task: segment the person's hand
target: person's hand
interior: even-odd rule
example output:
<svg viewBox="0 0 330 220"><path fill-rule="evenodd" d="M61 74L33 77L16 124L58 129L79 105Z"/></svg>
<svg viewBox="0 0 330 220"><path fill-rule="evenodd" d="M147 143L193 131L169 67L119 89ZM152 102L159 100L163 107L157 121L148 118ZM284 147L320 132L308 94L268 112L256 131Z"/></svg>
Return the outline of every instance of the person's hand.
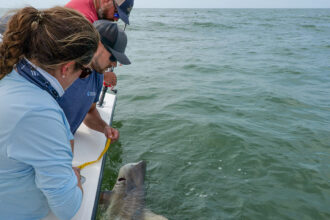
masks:
<svg viewBox="0 0 330 220"><path fill-rule="evenodd" d="M117 141L119 137L119 133L118 130L117 130L113 128L108 125L106 127L105 125L104 131L105 137L111 139L113 141Z"/></svg>
<svg viewBox="0 0 330 220"><path fill-rule="evenodd" d="M107 85L112 85L110 86L115 87L117 84L117 77L115 73L113 72L104 72L104 83Z"/></svg>
<svg viewBox="0 0 330 220"><path fill-rule="evenodd" d="M83 193L83 190L81 182L80 169L76 167L72 167L72 168L74 171L77 178L78 184L77 185L81 190Z"/></svg>

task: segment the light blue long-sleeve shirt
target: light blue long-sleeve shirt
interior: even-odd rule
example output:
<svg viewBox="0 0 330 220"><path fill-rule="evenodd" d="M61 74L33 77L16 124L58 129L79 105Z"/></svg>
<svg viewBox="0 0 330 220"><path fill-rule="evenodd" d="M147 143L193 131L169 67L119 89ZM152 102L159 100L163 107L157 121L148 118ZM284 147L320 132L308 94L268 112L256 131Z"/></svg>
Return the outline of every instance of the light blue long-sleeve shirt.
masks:
<svg viewBox="0 0 330 220"><path fill-rule="evenodd" d="M72 218L79 208L82 200L82 192L77 186L77 179L72 168L72 153L69 140L73 138L68 123L62 110L54 99L45 91L33 84L29 82L15 71L13 71L0 81L0 219L38 219L42 218L48 214L50 208L59 219L68 219Z"/></svg>

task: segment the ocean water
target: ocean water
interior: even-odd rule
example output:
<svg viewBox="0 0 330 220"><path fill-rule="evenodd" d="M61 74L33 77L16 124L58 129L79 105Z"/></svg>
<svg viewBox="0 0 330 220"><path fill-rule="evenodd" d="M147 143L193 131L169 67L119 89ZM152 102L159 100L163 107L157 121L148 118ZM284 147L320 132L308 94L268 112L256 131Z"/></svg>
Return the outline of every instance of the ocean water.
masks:
<svg viewBox="0 0 330 220"><path fill-rule="evenodd" d="M119 168L125 163L147 160L146 184L147 188L146 204L149 209L172 220L269 219L330 219L330 15L330 9L133 9L130 18L131 25L126 28L128 39L127 54L133 64L116 68L118 79L117 103L113 126L120 131L120 140L111 146L108 153L102 189L110 190L115 182Z"/></svg>
<svg viewBox="0 0 330 220"><path fill-rule="evenodd" d="M112 147L107 159L107 167L103 185L104 189L112 189L119 167L124 163L147 160L147 208L174 220L263 219L330 219L330 9L133 9L130 20L131 24L127 29L128 41L127 54L132 62L130 66L117 67L118 83L118 98L113 125L120 130L120 141Z"/></svg>

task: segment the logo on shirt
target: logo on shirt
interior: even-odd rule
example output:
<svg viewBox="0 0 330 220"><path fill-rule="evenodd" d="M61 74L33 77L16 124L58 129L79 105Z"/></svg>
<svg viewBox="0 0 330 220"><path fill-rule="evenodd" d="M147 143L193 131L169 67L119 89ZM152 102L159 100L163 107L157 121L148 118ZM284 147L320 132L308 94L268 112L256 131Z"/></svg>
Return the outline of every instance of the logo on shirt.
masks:
<svg viewBox="0 0 330 220"><path fill-rule="evenodd" d="M31 69L31 74L34 76L38 76L40 74L38 72L33 69Z"/></svg>
<svg viewBox="0 0 330 220"><path fill-rule="evenodd" d="M90 91L88 91L87 94L87 96L96 96L96 92Z"/></svg>

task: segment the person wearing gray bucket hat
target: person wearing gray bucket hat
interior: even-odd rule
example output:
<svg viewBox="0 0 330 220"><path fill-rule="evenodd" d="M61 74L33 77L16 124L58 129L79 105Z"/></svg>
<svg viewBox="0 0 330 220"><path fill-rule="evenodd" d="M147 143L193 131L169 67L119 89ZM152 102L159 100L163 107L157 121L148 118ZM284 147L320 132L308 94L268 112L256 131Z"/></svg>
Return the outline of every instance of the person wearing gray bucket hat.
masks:
<svg viewBox="0 0 330 220"><path fill-rule="evenodd" d="M70 125L71 131L74 134L82 122L88 127L92 129L103 133L108 138L116 141L119 137L119 132L115 129L111 128L101 117L96 107L103 84L103 73L109 68L117 66L117 61L125 65L131 63L125 53L127 42L127 35L120 29L116 23L105 20L99 20L93 24L99 33L101 41L91 63L93 70L91 74L85 78L76 80L65 92L65 93L58 102L65 114Z"/></svg>
<svg viewBox="0 0 330 220"><path fill-rule="evenodd" d="M106 20L98 20L93 23L94 27L97 29L100 34L101 40L102 43L105 47L116 59L118 61L122 64L126 65L131 64L130 60L128 58L125 54L125 50L127 43L127 37L125 33L122 29L120 29L116 23L110 22Z"/></svg>

